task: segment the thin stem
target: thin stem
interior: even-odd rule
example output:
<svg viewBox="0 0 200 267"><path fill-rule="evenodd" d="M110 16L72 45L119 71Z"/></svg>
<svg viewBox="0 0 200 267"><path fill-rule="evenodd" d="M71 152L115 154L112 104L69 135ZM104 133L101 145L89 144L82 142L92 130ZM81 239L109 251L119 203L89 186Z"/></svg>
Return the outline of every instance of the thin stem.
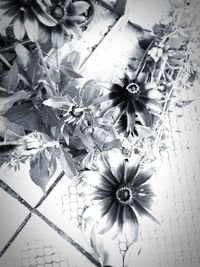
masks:
<svg viewBox="0 0 200 267"><path fill-rule="evenodd" d="M139 64L137 69L136 72L136 79L141 71L141 69L143 69L146 62L146 57L150 49L154 43L154 40L152 40L145 52L142 57Z"/></svg>
<svg viewBox="0 0 200 267"><path fill-rule="evenodd" d="M11 51L15 48L15 44L11 44L13 45L10 45L4 48L1 48L0 51L1 55L3 53L6 53ZM27 44L29 44L33 43L29 40L27 40L25 41L19 43L25 45Z"/></svg>

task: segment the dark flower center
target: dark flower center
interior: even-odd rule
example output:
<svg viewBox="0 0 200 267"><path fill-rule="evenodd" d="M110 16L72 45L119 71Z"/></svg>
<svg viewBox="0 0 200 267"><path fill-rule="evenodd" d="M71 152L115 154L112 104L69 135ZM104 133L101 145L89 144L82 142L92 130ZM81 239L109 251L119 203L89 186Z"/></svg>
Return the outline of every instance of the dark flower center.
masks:
<svg viewBox="0 0 200 267"><path fill-rule="evenodd" d="M125 186L117 190L116 195L116 196L118 200L121 204L130 204L130 201L131 203L133 197L131 189L127 186Z"/></svg>
<svg viewBox="0 0 200 267"><path fill-rule="evenodd" d="M57 5L53 7L51 14L55 19L59 20L63 19L64 15L65 15L65 11L63 7L59 5Z"/></svg>
<svg viewBox="0 0 200 267"><path fill-rule="evenodd" d="M139 85L135 83L130 83L126 88L127 91L132 95L137 95L139 91Z"/></svg>
<svg viewBox="0 0 200 267"><path fill-rule="evenodd" d="M83 109L75 106L73 106L71 111L70 112L71 115L78 118L79 116L80 118L83 114Z"/></svg>
<svg viewBox="0 0 200 267"><path fill-rule="evenodd" d="M18 0L18 4L22 7L26 7L31 5L32 3L31 2L33 1L27 0Z"/></svg>

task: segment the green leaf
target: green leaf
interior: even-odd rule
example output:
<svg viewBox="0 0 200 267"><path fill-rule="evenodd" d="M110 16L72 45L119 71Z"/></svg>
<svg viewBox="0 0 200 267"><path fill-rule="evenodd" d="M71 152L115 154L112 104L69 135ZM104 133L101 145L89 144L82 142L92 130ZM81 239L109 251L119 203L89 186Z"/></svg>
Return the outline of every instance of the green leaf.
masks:
<svg viewBox="0 0 200 267"><path fill-rule="evenodd" d="M18 75L19 73L18 66L15 61L15 63L11 66L11 67L8 73L8 75L6 81L6 87L8 91L8 92L13 91L17 88L19 82Z"/></svg>
<svg viewBox="0 0 200 267"><path fill-rule="evenodd" d="M77 174L77 170L74 163L73 159L71 155L66 149L62 148L59 148L55 151L57 151L57 155L59 158L64 171L66 175L70 178L74 178Z"/></svg>
<svg viewBox="0 0 200 267"><path fill-rule="evenodd" d="M4 115L10 122L14 122L18 124L19 126L23 127L24 130L28 130L32 132L37 131L41 131L42 125L41 126L42 123L40 118L35 111L35 109L32 104L33 103L22 103L24 104L14 106L5 114Z"/></svg>
<svg viewBox="0 0 200 267"><path fill-rule="evenodd" d="M85 1L77 1L73 3L73 8L74 14L79 15L87 12L90 6L89 3L88 3Z"/></svg>
<svg viewBox="0 0 200 267"><path fill-rule="evenodd" d="M55 149L53 148L48 149L50 150L51 155L49 161L49 178L50 178L55 174L57 167L57 161L55 151Z"/></svg>
<svg viewBox="0 0 200 267"><path fill-rule="evenodd" d="M32 55L30 59L31 65L30 63L28 69L27 73L27 77L31 84L33 84L37 83L38 80L42 77L43 71L43 70L40 64L39 65L40 60L39 56L38 51L35 51Z"/></svg>
<svg viewBox="0 0 200 267"><path fill-rule="evenodd" d="M31 53L21 44L19 43L15 45L15 51L17 55L17 62L22 69L27 70L29 64L31 59Z"/></svg>
<svg viewBox="0 0 200 267"><path fill-rule="evenodd" d="M82 101L85 106L88 106L93 103L93 102L100 94L101 90L101 86L94 80L88 80L83 86L80 92L81 97Z"/></svg>
<svg viewBox="0 0 200 267"><path fill-rule="evenodd" d="M82 75L75 70L72 63L70 62L64 62L62 61L61 63L60 70L62 73L68 77L73 78L82 78Z"/></svg>
<svg viewBox="0 0 200 267"><path fill-rule="evenodd" d="M37 155L30 163L30 169L29 173L31 178L33 182L37 185L45 192L47 184L48 184L49 180L49 160L46 156L45 154L45 150L41 150Z"/></svg>

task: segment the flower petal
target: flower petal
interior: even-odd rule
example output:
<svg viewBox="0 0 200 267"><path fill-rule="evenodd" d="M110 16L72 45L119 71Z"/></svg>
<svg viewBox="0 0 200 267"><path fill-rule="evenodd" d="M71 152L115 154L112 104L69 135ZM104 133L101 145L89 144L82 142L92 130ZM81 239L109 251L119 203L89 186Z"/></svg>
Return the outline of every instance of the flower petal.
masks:
<svg viewBox="0 0 200 267"><path fill-rule="evenodd" d="M108 165L109 166L111 171L114 176L118 181L120 184L123 183L124 175L124 160L120 150L118 149L114 149L107 151L103 152L103 156L105 160L105 161Z"/></svg>
<svg viewBox="0 0 200 267"><path fill-rule="evenodd" d="M112 227L116 221L118 212L119 203L115 200L113 200L112 206L110 208L103 218L100 219L98 223L97 230L100 234L103 234L109 231Z"/></svg>
<svg viewBox="0 0 200 267"><path fill-rule="evenodd" d="M152 90L148 90L147 94L148 98L154 99L157 100L162 100L163 96L162 92L161 94L157 89L150 89Z"/></svg>
<svg viewBox="0 0 200 267"><path fill-rule="evenodd" d="M127 125L126 130L127 134L128 134L134 131L135 121L135 109L134 105L133 105L129 103L128 107L127 108L126 115L127 113Z"/></svg>
<svg viewBox="0 0 200 267"><path fill-rule="evenodd" d="M133 188L134 187L137 187L143 184L149 180L153 174L153 173L155 169L154 165L152 164L150 164L137 173L132 183Z"/></svg>
<svg viewBox="0 0 200 267"><path fill-rule="evenodd" d="M86 228L87 224L94 224L96 223L103 217L108 213L112 206L114 201L113 198L114 197L108 197L101 201L100 202L99 204L90 206L91 207L87 208L83 214L82 221L83 228Z"/></svg>
<svg viewBox="0 0 200 267"><path fill-rule="evenodd" d="M43 10L38 6L37 9L35 6L31 6L31 9L35 15L41 23L47 26L52 27L58 24L58 22L51 16L46 12L41 11Z"/></svg>
<svg viewBox="0 0 200 267"><path fill-rule="evenodd" d="M125 237L129 243L132 243L138 239L139 231L139 226L137 217L134 211L131 206L128 205L124 207L123 216L123 226L122 233L123 237Z"/></svg>
<svg viewBox="0 0 200 267"><path fill-rule="evenodd" d="M150 126L152 124L152 120L151 115L145 106L143 102L142 104L142 102L138 100L138 101L135 102L136 111L139 119L143 125L148 126Z"/></svg>
<svg viewBox="0 0 200 267"><path fill-rule="evenodd" d="M32 42L36 42L38 41L39 31L39 26L38 22L34 16L30 11L26 11L28 12L24 12L24 18L25 22L24 23L25 29L29 38Z"/></svg>
<svg viewBox="0 0 200 267"><path fill-rule="evenodd" d="M6 35L6 30L7 28L11 23L17 16L18 14L18 10L15 8L10 8L10 9L6 11L1 15L0 22L0 32L2 35Z"/></svg>
<svg viewBox="0 0 200 267"><path fill-rule="evenodd" d="M18 18L16 20L13 25L13 29L15 37L19 40L23 40L25 33L25 29L24 24L23 15L24 14L20 13Z"/></svg>
<svg viewBox="0 0 200 267"><path fill-rule="evenodd" d="M153 99L141 97L141 101L145 104L148 109L149 107L150 112L156 116L159 116L162 111L162 104L157 101Z"/></svg>
<svg viewBox="0 0 200 267"><path fill-rule="evenodd" d="M96 171L85 171L81 173L81 177L83 181L90 185L95 187L100 188L111 193L112 193L113 189L113 188L109 182L102 176L101 175L101 174Z"/></svg>
<svg viewBox="0 0 200 267"><path fill-rule="evenodd" d="M140 160L139 156L138 156L133 153L132 154L125 166L125 181L127 184L133 181L133 180L135 176L138 171L140 162Z"/></svg>
<svg viewBox="0 0 200 267"><path fill-rule="evenodd" d="M150 212L137 200L136 199L132 205L137 212L140 216L146 216L157 223L160 224L154 216L152 216Z"/></svg>
<svg viewBox="0 0 200 267"><path fill-rule="evenodd" d="M135 200L139 202L142 206L148 209L150 209L152 205L154 194L151 189L149 185L143 185L139 188L137 188L137 192L138 192L136 196L135 195Z"/></svg>
<svg viewBox="0 0 200 267"><path fill-rule="evenodd" d="M55 98L50 98L44 101L43 102L44 105L55 108L62 110L68 110L69 108L72 104L73 103L70 103L68 98L66 97L58 98L60 97L53 97Z"/></svg>
<svg viewBox="0 0 200 267"><path fill-rule="evenodd" d="M103 155L103 153L101 153L97 159L97 162L98 170L100 173L111 185L116 186L118 185L118 181L114 175L112 173L108 164Z"/></svg>

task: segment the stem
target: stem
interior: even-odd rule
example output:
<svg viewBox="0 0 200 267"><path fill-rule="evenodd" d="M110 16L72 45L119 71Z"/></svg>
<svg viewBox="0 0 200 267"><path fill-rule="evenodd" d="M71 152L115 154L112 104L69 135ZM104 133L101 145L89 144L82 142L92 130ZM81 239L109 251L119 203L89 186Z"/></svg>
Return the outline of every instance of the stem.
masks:
<svg viewBox="0 0 200 267"><path fill-rule="evenodd" d="M47 66L43 56L42 50L39 43L37 41L36 44L38 51L41 61L42 64L44 68L48 81L50 84L52 91L54 94L56 93L53 82L52 82Z"/></svg>
<svg viewBox="0 0 200 267"><path fill-rule="evenodd" d="M8 46L4 48L2 48L0 49L0 53L4 53L12 51L15 47L15 43L13 46L13 44ZM19 43L25 45L27 44L29 44L33 43L29 40L27 40L25 41Z"/></svg>
<svg viewBox="0 0 200 267"><path fill-rule="evenodd" d="M12 66L2 54L0 54L0 60L10 69ZM26 86L31 87L31 85L27 79L22 75L19 73L18 75L21 80L23 81Z"/></svg>
<svg viewBox="0 0 200 267"><path fill-rule="evenodd" d="M154 40L152 40L145 52L142 57L139 64L137 69L136 72L136 79L143 68L146 62L146 57L150 49L154 43Z"/></svg>

